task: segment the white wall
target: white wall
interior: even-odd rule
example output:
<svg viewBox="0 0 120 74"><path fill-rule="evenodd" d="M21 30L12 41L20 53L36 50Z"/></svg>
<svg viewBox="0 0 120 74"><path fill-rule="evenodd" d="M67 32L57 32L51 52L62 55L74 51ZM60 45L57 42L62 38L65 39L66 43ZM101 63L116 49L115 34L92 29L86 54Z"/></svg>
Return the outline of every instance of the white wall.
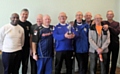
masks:
<svg viewBox="0 0 120 74"><path fill-rule="evenodd" d="M116 20L120 22L120 0L115 0L116 2L116 8L115 6L116 13L115 11Z"/></svg>
<svg viewBox="0 0 120 74"><path fill-rule="evenodd" d="M52 19L52 23L50 24L57 24L58 22L58 14L62 11L66 12L68 16L68 20L66 21L69 21L74 20L75 14L78 11L82 11L84 13L88 11L92 12L93 14L94 15L98 13L102 15L104 19L105 17L106 11L110 9L112 9L118 16L118 13L116 7L116 3L118 3L118 0L1 0L0 5L1 10L0 13L0 26L5 25L3 24L9 23L9 18L13 12L15 12L20 13L21 9L26 8L28 8L30 12L29 20L33 23L35 23L36 17L39 13L45 14L49 14L50 15ZM116 19L118 19L117 15L115 18Z"/></svg>
<svg viewBox="0 0 120 74"><path fill-rule="evenodd" d="M118 10L118 17L120 23L120 0L118 0L118 8L119 12Z"/></svg>

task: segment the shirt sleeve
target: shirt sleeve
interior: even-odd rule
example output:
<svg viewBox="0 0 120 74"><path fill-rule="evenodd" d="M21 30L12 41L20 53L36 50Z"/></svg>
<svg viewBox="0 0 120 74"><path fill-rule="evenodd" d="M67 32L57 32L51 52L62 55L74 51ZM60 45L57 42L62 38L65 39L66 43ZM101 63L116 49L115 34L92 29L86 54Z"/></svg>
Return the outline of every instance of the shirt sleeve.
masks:
<svg viewBox="0 0 120 74"><path fill-rule="evenodd" d="M105 50L104 49L108 48L108 46L110 43L110 33L108 29L107 34L107 38L105 42L103 44L101 48L101 49Z"/></svg>
<svg viewBox="0 0 120 74"><path fill-rule="evenodd" d="M1 29L0 27L0 50L2 50L3 43L5 35L5 30L3 26Z"/></svg>
<svg viewBox="0 0 120 74"><path fill-rule="evenodd" d="M32 42L37 43L39 40L39 30L36 30L36 28L33 32L32 38Z"/></svg>
<svg viewBox="0 0 120 74"><path fill-rule="evenodd" d="M115 32L114 33L114 34L119 35L120 31L120 24L118 22L116 28L110 27L111 31Z"/></svg>
<svg viewBox="0 0 120 74"><path fill-rule="evenodd" d="M22 30L22 46L24 46L24 42L25 38L24 30Z"/></svg>
<svg viewBox="0 0 120 74"><path fill-rule="evenodd" d="M64 34L58 34L57 30L58 30L56 26L53 31L53 36L55 40L64 40L65 39Z"/></svg>
<svg viewBox="0 0 120 74"><path fill-rule="evenodd" d="M30 29L30 34L33 35L33 26L34 28L33 24Z"/></svg>
<svg viewBox="0 0 120 74"><path fill-rule="evenodd" d="M80 37L80 35L76 29L72 27L72 31L75 35L74 39L77 39L75 38Z"/></svg>

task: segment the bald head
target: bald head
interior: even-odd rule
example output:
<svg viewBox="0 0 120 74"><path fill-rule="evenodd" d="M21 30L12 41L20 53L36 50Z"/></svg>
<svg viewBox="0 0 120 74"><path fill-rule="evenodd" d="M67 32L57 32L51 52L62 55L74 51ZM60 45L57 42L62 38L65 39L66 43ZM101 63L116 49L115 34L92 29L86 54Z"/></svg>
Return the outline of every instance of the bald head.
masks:
<svg viewBox="0 0 120 74"><path fill-rule="evenodd" d="M108 10L106 16L108 20L113 20L114 16L114 12L112 10Z"/></svg>
<svg viewBox="0 0 120 74"><path fill-rule="evenodd" d="M10 18L12 26L13 24L14 26L18 24L19 19L19 15L17 13L13 13Z"/></svg>
<svg viewBox="0 0 120 74"><path fill-rule="evenodd" d="M92 16L91 12L86 12L85 15L91 15Z"/></svg>
<svg viewBox="0 0 120 74"><path fill-rule="evenodd" d="M66 16L66 13L65 12L61 12L60 11L59 16Z"/></svg>
<svg viewBox="0 0 120 74"><path fill-rule="evenodd" d="M81 22L82 22L83 17L83 13L80 11L79 10L76 14L76 21L80 23Z"/></svg>
<svg viewBox="0 0 120 74"><path fill-rule="evenodd" d="M38 15L37 16L37 21L36 21L38 26L42 25L43 21L43 16L44 15L40 14Z"/></svg>
<svg viewBox="0 0 120 74"><path fill-rule="evenodd" d="M43 18L43 25L48 26L50 25L51 21L51 19L49 15L44 15Z"/></svg>
<svg viewBox="0 0 120 74"><path fill-rule="evenodd" d="M19 17L20 16L16 13L12 13L11 17L15 16L15 15Z"/></svg>
<svg viewBox="0 0 120 74"><path fill-rule="evenodd" d="M38 14L37 17L38 18L43 18L43 15L42 14Z"/></svg>
<svg viewBox="0 0 120 74"><path fill-rule="evenodd" d="M100 14L96 14L94 17L94 22L97 24L101 24L102 20L102 16Z"/></svg>
<svg viewBox="0 0 120 74"><path fill-rule="evenodd" d="M59 12L59 17L58 18L60 22L60 23L65 24L66 22L67 17L65 12L61 12L60 14Z"/></svg>
<svg viewBox="0 0 120 74"><path fill-rule="evenodd" d="M99 14L96 14L94 17L94 19L99 18L103 19L101 18L103 17Z"/></svg>
<svg viewBox="0 0 120 74"><path fill-rule="evenodd" d="M107 14L110 13L114 14L115 13L111 10L109 10L108 9Z"/></svg>
<svg viewBox="0 0 120 74"><path fill-rule="evenodd" d="M51 17L47 14L43 16L43 19L48 18L49 18Z"/></svg>
<svg viewBox="0 0 120 74"><path fill-rule="evenodd" d="M86 21L87 22L91 22L92 16L91 12L86 12L84 16L84 17Z"/></svg>
<svg viewBox="0 0 120 74"><path fill-rule="evenodd" d="M83 13L80 11L79 10L76 14L76 17L78 15L82 15L83 17Z"/></svg>

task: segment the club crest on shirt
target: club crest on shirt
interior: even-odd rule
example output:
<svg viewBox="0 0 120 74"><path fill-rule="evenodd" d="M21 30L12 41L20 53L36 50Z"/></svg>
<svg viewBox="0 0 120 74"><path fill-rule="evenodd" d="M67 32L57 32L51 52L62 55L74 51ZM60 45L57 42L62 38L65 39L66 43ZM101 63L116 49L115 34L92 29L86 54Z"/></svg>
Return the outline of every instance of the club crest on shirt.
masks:
<svg viewBox="0 0 120 74"><path fill-rule="evenodd" d="M39 29L43 28L41 27L40 25Z"/></svg>
<svg viewBox="0 0 120 74"><path fill-rule="evenodd" d="M62 27L57 27L60 29Z"/></svg>
<svg viewBox="0 0 120 74"><path fill-rule="evenodd" d="M85 27L84 29L85 33L87 30Z"/></svg>
<svg viewBox="0 0 120 74"><path fill-rule="evenodd" d="M55 27L53 27L53 32L55 29Z"/></svg>
<svg viewBox="0 0 120 74"><path fill-rule="evenodd" d="M78 28L76 28L76 31L78 31Z"/></svg>
<svg viewBox="0 0 120 74"><path fill-rule="evenodd" d="M38 31L36 29L34 32L34 35L37 35Z"/></svg>
<svg viewBox="0 0 120 74"><path fill-rule="evenodd" d="M54 27L50 28L50 31L53 31L54 29Z"/></svg>
<svg viewBox="0 0 120 74"><path fill-rule="evenodd" d="M27 30L29 30L29 26L26 26Z"/></svg>
<svg viewBox="0 0 120 74"><path fill-rule="evenodd" d="M20 34L20 29L19 32Z"/></svg>

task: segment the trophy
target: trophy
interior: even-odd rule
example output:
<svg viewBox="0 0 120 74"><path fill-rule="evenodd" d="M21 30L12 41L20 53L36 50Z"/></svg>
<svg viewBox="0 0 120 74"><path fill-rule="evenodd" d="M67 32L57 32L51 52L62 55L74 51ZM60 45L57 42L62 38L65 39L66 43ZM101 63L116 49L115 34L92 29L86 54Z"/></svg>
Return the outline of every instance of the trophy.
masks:
<svg viewBox="0 0 120 74"><path fill-rule="evenodd" d="M67 27L68 30L68 34L72 34L72 26L73 26L71 21Z"/></svg>

